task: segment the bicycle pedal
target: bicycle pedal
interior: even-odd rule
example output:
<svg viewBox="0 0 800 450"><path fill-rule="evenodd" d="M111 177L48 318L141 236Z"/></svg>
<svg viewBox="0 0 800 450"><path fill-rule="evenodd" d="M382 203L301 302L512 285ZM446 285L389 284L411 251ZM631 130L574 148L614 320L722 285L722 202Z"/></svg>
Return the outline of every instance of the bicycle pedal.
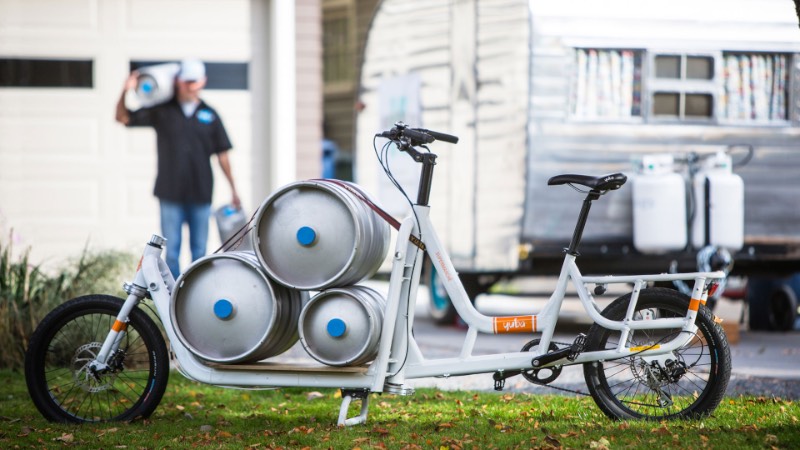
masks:
<svg viewBox="0 0 800 450"><path fill-rule="evenodd" d="M581 332L575 339L573 343L570 348L569 354L567 356L568 361L573 361L584 351L586 344L586 340L587 336Z"/></svg>

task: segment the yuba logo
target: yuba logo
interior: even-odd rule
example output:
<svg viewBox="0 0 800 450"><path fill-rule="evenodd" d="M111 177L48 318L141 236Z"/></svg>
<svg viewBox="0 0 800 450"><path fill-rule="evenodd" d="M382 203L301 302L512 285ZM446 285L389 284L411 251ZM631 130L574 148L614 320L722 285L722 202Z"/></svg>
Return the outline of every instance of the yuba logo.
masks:
<svg viewBox="0 0 800 450"><path fill-rule="evenodd" d="M535 322L535 316L516 316L512 317L496 317L494 320L494 333L510 333L531 332L535 332L536 327Z"/></svg>
<svg viewBox="0 0 800 450"><path fill-rule="evenodd" d="M506 332L511 332L514 330L520 329L529 328L527 321L519 317L515 317L512 321L507 321L503 323L503 327Z"/></svg>

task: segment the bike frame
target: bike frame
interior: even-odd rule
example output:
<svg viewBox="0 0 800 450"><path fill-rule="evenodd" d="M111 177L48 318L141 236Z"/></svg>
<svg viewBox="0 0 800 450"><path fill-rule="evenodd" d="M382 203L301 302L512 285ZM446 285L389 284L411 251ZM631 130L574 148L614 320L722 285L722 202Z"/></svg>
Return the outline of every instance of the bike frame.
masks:
<svg viewBox="0 0 800 450"><path fill-rule="evenodd" d="M705 304L708 294L708 281L725 278L723 271L632 276L582 276L576 263L577 249L592 200L599 198L600 192L592 191L585 201L572 242L567 250L555 290L539 314L504 317L485 316L474 308L445 249L442 245L430 220L428 204L435 154L420 155L423 167L417 203L399 226L392 263L388 294L377 357L369 365L357 367L331 367L322 365L284 364L267 361L254 364L236 364L228 365L206 362L192 354L176 336L170 316L171 295L176 282L162 257L164 239L155 234L146 246L133 282L124 286L128 296L90 369L99 372L107 368L107 359L118 347L124 335L129 313L148 295L153 300L169 341L177 368L186 377L202 383L228 387L296 387L339 388L344 390L339 425L352 425L366 422L369 393L387 392L408 395L414 390L405 384L406 380L426 377L527 371L534 369L534 360L548 352L568 283L573 282L586 313L601 327L621 332L617 348L596 351L576 352L572 357L552 355L536 364L535 369L587 363L628 357L635 354L648 362L666 362L674 351L689 343L696 335L695 321L700 305ZM429 257L455 308L468 327L464 342L458 357L425 359L412 333L416 299L425 253ZM651 281L695 280L686 316L681 318L635 318L634 314L640 291ZM537 350L476 356L472 354L478 333L494 334L519 333L531 335L541 333ZM620 321L605 319L586 284L607 285L620 283L633 284L632 293L625 318ZM632 330L679 329L669 341L651 343L637 347L628 347L626 343ZM346 420L347 410L353 398L362 399L361 415Z"/></svg>

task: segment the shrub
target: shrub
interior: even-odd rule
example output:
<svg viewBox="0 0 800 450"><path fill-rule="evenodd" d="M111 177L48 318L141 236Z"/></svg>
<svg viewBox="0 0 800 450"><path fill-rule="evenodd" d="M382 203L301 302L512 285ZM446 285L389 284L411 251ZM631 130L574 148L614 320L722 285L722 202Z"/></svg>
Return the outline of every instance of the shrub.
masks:
<svg viewBox="0 0 800 450"><path fill-rule="evenodd" d="M38 324L47 313L63 302L74 297L90 293L103 293L119 295L122 291L121 284L124 275L130 276L135 263L134 257L128 253L117 251L92 252L85 248L79 258L69 261L66 266L52 273L46 273L40 265L35 265L30 262L30 248L26 249L17 259L13 258L11 244L5 245L0 238L0 368L21 369L24 363L24 353L31 335Z"/></svg>

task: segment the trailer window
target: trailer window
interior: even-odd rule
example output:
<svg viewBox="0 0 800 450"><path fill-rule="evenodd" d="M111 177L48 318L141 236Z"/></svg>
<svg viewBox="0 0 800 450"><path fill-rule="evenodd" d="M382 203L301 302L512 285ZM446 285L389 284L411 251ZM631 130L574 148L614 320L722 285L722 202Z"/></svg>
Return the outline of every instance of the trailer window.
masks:
<svg viewBox="0 0 800 450"><path fill-rule="evenodd" d="M575 117L594 119L621 119L641 116L641 70L642 52L632 50L583 49L576 49L576 74L573 86L573 105L572 112Z"/></svg>
<svg viewBox="0 0 800 450"><path fill-rule="evenodd" d="M714 60L709 57L690 57L692 56L686 58L686 79L711 80L714 76Z"/></svg>
<svg viewBox="0 0 800 450"><path fill-rule="evenodd" d="M715 101L718 90L718 82L715 68L716 54L650 54L648 60L650 65L649 72L653 75L647 80L649 109L648 117L658 121L708 121L715 117Z"/></svg>
<svg viewBox="0 0 800 450"><path fill-rule="evenodd" d="M785 54L743 53L723 53L724 62L723 97L721 101L720 118L739 121L788 121L790 56Z"/></svg>

